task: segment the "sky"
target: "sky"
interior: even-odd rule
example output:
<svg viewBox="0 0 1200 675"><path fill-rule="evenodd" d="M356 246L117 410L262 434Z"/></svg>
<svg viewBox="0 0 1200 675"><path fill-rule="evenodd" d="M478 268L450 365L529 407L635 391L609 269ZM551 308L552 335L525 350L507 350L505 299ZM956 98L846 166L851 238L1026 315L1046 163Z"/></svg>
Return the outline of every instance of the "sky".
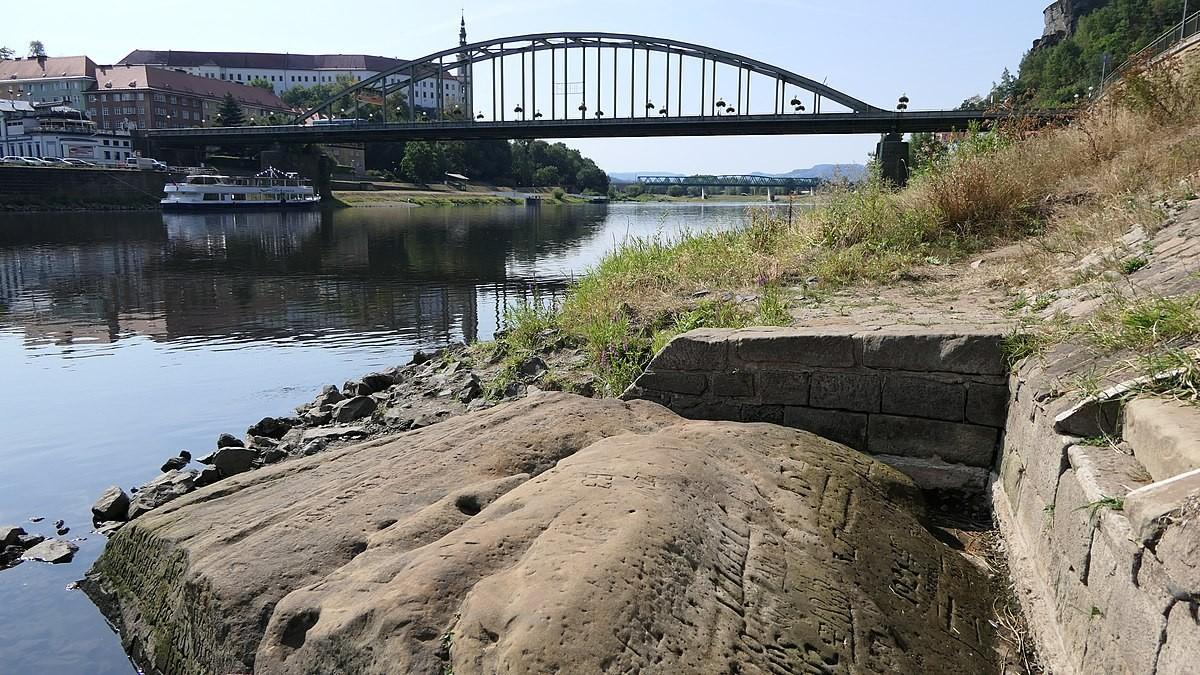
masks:
<svg viewBox="0 0 1200 675"><path fill-rule="evenodd" d="M969 96L986 92L1006 67L1013 70L1042 29L1042 11L1049 0L585 0L461 0L454 2L391 0L256 2L210 0L200 3L171 0L120 0L97 12L94 1L62 0L54 4L56 16L87 17L83 20L47 21L44 7L34 2L11 2L0 25L0 43L23 53L30 40L41 40L51 56L85 54L98 63L113 63L135 49L325 53L363 53L412 59L457 45L460 10L466 15L469 42L538 32L595 31L628 33L681 40L747 56L800 74L888 110L902 93L910 96L912 110L952 108ZM609 171L704 173L784 172L823 163L864 163L878 136L719 137L644 139L580 139L565 141Z"/></svg>

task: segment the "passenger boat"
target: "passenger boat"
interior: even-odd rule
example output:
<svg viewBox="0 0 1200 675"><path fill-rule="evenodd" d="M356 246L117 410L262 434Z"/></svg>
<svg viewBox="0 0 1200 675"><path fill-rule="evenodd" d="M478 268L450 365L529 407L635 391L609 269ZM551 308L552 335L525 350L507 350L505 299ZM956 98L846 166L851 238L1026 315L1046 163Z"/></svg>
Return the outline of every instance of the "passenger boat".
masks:
<svg viewBox="0 0 1200 675"><path fill-rule="evenodd" d="M285 208L310 207L319 204L320 198L309 181L300 178L297 174L280 172L272 167L252 177L235 177L220 175L202 174L188 175L184 182L169 182L164 187L165 195L160 202L164 210L207 210L257 208Z"/></svg>

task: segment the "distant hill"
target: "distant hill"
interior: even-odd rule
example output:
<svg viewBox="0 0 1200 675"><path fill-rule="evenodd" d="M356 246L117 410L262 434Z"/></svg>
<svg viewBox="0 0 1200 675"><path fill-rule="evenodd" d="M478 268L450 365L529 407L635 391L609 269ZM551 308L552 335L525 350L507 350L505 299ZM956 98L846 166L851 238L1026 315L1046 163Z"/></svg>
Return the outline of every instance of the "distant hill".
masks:
<svg viewBox="0 0 1200 675"><path fill-rule="evenodd" d="M816 177L826 180L841 178L854 182L862 180L866 174L866 166L859 164L820 164L806 169L795 169L786 173L776 173L754 172L750 175L781 177L799 177L803 178ZM636 182L637 177L643 175L684 176L689 175L675 172L655 171L635 171L633 172L616 172L608 174L611 181L619 183L629 183Z"/></svg>

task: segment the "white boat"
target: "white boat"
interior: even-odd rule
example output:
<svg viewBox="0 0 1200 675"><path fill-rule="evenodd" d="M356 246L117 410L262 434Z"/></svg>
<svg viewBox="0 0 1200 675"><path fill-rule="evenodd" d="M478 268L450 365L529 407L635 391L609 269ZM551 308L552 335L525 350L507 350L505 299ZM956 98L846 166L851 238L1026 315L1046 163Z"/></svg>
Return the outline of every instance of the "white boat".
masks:
<svg viewBox="0 0 1200 675"><path fill-rule="evenodd" d="M309 181L299 178L296 174L280 172L272 168L262 172L253 177L236 177L207 174L188 175L184 182L168 182L164 188L165 195L160 202L164 210L207 210L257 208L280 208L311 207L319 204L320 198Z"/></svg>

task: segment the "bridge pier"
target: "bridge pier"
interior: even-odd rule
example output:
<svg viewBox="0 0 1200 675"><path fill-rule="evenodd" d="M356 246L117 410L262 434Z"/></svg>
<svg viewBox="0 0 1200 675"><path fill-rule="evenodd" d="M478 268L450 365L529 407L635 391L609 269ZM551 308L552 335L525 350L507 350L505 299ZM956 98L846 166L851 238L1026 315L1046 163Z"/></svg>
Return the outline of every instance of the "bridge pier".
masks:
<svg viewBox="0 0 1200 675"><path fill-rule="evenodd" d="M310 145L302 149L278 147L262 151L259 155L260 168L273 167L282 171L291 171L311 180L315 189L323 199L333 199L331 185L334 162L317 147Z"/></svg>
<svg viewBox="0 0 1200 675"><path fill-rule="evenodd" d="M702 186L701 187L701 193L700 197L702 200L706 200L707 196L706 187Z"/></svg>
<svg viewBox="0 0 1200 675"><path fill-rule="evenodd" d="M769 202L773 202L776 201L776 198L773 187L767 186L767 197Z"/></svg>
<svg viewBox="0 0 1200 675"><path fill-rule="evenodd" d="M903 141L903 135L899 133L889 133L877 144L876 153L876 160L879 164L882 177L897 187L903 187L907 184L910 155L909 143Z"/></svg>

